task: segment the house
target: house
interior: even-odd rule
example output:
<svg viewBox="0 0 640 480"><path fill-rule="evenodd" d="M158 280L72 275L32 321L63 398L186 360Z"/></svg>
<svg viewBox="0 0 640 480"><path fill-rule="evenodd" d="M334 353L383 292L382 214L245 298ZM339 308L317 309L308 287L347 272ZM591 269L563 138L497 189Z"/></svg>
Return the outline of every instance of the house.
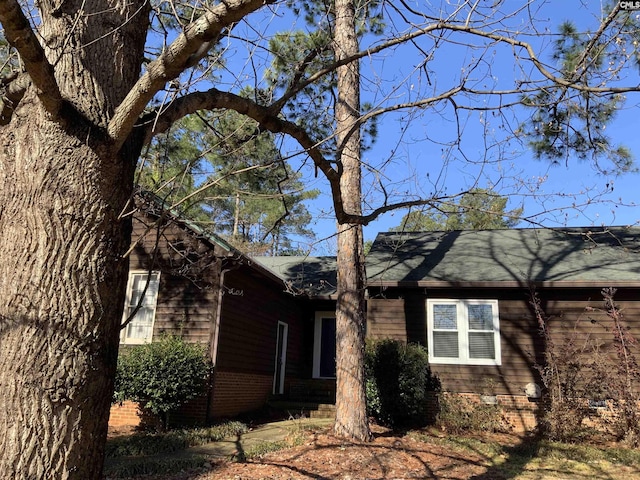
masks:
<svg viewBox="0 0 640 480"><path fill-rule="evenodd" d="M475 397L489 398L502 405L509 420L520 428L532 428L539 405L541 383L536 365L544 364L545 345L531 301L534 290L549 321L551 335L560 336L562 325L580 329L592 338L607 338L601 311L585 312L586 307L601 307L602 300L601 290L606 287L616 287L615 299L638 337L640 333L640 228L565 228L407 233L391 232L378 235L367 258L368 290L368 336L374 338L390 338L427 345L431 370L439 376L444 391Z"/></svg>
<svg viewBox="0 0 640 480"><path fill-rule="evenodd" d="M291 391L289 382L310 377L311 361L305 357L305 345L313 345L312 323L305 321L311 310L308 297L297 292L280 277L261 264L241 253L219 237L204 231L175 212L165 209L160 199L148 193L139 193L133 217L132 246L130 252L130 269L123 322L134 312L133 317L121 332L121 349L153 341L163 334L178 334L190 341L206 345L214 368L208 394L193 401L172 417L173 421L187 423L203 423L216 418L230 417L262 408L269 398ZM127 403L112 408L110 422L112 426L137 424L139 420L136 404Z"/></svg>
<svg viewBox="0 0 640 480"><path fill-rule="evenodd" d="M289 292L305 303L305 309L303 314L304 336L302 377L288 378L288 389L285 393L288 401L298 401L301 408L307 408L309 403L313 409L313 404L335 404L335 382L336 368L335 361L336 339L336 301L337 269L335 257L287 256L282 257L255 257L255 261L259 262L279 277L285 284Z"/></svg>
<svg viewBox="0 0 640 480"><path fill-rule="evenodd" d="M444 391L499 403L515 426L526 429L534 425L539 405L541 383L536 365L544 361L545 346L530 299L534 290L552 325L571 324L586 316L585 306L600 306L602 287L617 287L616 299L630 323L638 323L640 283L640 228L581 229L570 228L404 233L379 233L367 257L367 337L392 338L427 346L432 371L439 376ZM184 421L201 422L255 410L274 398L331 404L335 398L335 334L336 266L334 257L247 257L222 240L158 206L157 200L142 199L134 218L134 231L125 319L137 300L142 285L149 281L143 306L122 334L121 346L151 341L163 333L177 333L190 340L207 345L215 368L209 395L190 404L183 414ZM603 322L597 321L601 313L591 312L596 321L580 323L594 337L604 334ZM127 412L112 410L112 425Z"/></svg>

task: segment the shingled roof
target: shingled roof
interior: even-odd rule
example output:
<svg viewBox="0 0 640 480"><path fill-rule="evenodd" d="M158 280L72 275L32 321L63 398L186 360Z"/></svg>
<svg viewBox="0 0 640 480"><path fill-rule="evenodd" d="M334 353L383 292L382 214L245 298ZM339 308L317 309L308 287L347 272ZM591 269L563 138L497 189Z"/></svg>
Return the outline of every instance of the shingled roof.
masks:
<svg viewBox="0 0 640 480"><path fill-rule="evenodd" d="M337 269L335 257L289 256L277 256L273 257L253 257L253 260L263 265L282 279L289 287L291 291L297 294L303 294L315 298L331 298L336 292L336 279Z"/></svg>
<svg viewBox="0 0 640 480"><path fill-rule="evenodd" d="M367 272L370 286L378 285L459 286L471 285L498 286L521 285L530 282L552 286L640 286L640 228L602 228L524 229L436 232L388 232L378 234L367 258Z"/></svg>

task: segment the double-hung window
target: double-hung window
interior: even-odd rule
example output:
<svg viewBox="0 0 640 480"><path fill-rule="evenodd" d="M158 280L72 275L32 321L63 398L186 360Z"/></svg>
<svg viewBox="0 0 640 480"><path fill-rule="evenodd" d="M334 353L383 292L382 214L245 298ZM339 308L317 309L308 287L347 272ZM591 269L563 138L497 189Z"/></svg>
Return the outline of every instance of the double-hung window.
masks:
<svg viewBox="0 0 640 480"><path fill-rule="evenodd" d="M429 299L427 303L427 318L429 362L436 364L497 365L501 365L498 300Z"/></svg>
<svg viewBox="0 0 640 480"><path fill-rule="evenodd" d="M153 330L159 285L160 272L130 272L128 281L126 302L123 317L123 323L133 316L121 333L121 343L130 344L139 344L151 342L153 334Z"/></svg>

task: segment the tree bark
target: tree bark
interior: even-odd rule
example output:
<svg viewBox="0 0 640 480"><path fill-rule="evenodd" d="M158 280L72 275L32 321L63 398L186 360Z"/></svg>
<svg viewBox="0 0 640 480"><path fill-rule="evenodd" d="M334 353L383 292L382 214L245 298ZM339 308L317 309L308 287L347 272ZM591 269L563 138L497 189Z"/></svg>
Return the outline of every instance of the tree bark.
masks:
<svg viewBox="0 0 640 480"><path fill-rule="evenodd" d="M14 114L11 126L2 132L0 143L0 393L0 478L13 479L67 478L82 479L100 478L118 345L119 328L122 312L127 264L122 255L129 245L129 229L119 216L131 192L132 169L112 160L104 160L82 141L79 132L68 132L49 119L35 95L31 94Z"/></svg>
<svg viewBox="0 0 640 480"><path fill-rule="evenodd" d="M362 226L358 224L343 223L338 226L337 281L336 338L336 418L334 430L337 435L361 441L369 441L371 437L366 410L364 367L366 321L365 286L366 275L364 263ZM360 115L359 63L355 61L337 69L338 102L335 109L339 166L341 170L340 187L345 212L358 215L362 212L361 199L360 128L352 129ZM351 0L336 0L335 5L336 19L334 37L334 49L337 60L351 56L358 52L358 43L355 26L355 7Z"/></svg>
<svg viewBox="0 0 640 480"><path fill-rule="evenodd" d="M134 167L141 144L132 136L118 152L105 132L114 110L137 80L142 63L149 8L145 1L77 3L72 0L60 3L55 13L50 2L40 2L42 23L39 30L43 51L52 66L62 100L61 108L52 110L35 81L28 87L7 124L0 127L0 433L0 479L101 479L110 403L112 395L128 263L124 256L130 243L130 226L121 215L132 192Z"/></svg>

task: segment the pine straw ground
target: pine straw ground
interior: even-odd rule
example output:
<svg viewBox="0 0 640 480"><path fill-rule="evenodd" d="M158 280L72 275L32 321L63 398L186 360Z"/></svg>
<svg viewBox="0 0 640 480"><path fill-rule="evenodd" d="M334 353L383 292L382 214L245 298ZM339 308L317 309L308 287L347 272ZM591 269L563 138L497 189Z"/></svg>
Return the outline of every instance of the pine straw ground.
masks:
<svg viewBox="0 0 640 480"><path fill-rule="evenodd" d="M346 442L331 435L329 430L303 433L296 441L297 446L251 457L243 462L231 462L209 463L198 470L171 475L137 477L146 480L211 480L215 479L326 480L447 479L473 479L478 480L499 479L601 479L628 480L640 477L640 464L634 461L619 462L596 454L589 460L589 449L576 455L574 450L545 452L536 441L505 434L487 434L479 436L452 437L433 430L423 433L400 435L374 425L374 440L369 443Z"/></svg>
<svg viewBox="0 0 640 480"><path fill-rule="evenodd" d="M260 458L251 459L243 463L228 463L211 472L194 477L199 480L220 479L345 479L443 478L454 479L466 479L484 472L482 456L468 452L461 456L458 452L454 452L449 446L428 444L409 436L394 436L385 432L377 432L372 443L347 443L327 433L312 434L304 445L264 455Z"/></svg>

